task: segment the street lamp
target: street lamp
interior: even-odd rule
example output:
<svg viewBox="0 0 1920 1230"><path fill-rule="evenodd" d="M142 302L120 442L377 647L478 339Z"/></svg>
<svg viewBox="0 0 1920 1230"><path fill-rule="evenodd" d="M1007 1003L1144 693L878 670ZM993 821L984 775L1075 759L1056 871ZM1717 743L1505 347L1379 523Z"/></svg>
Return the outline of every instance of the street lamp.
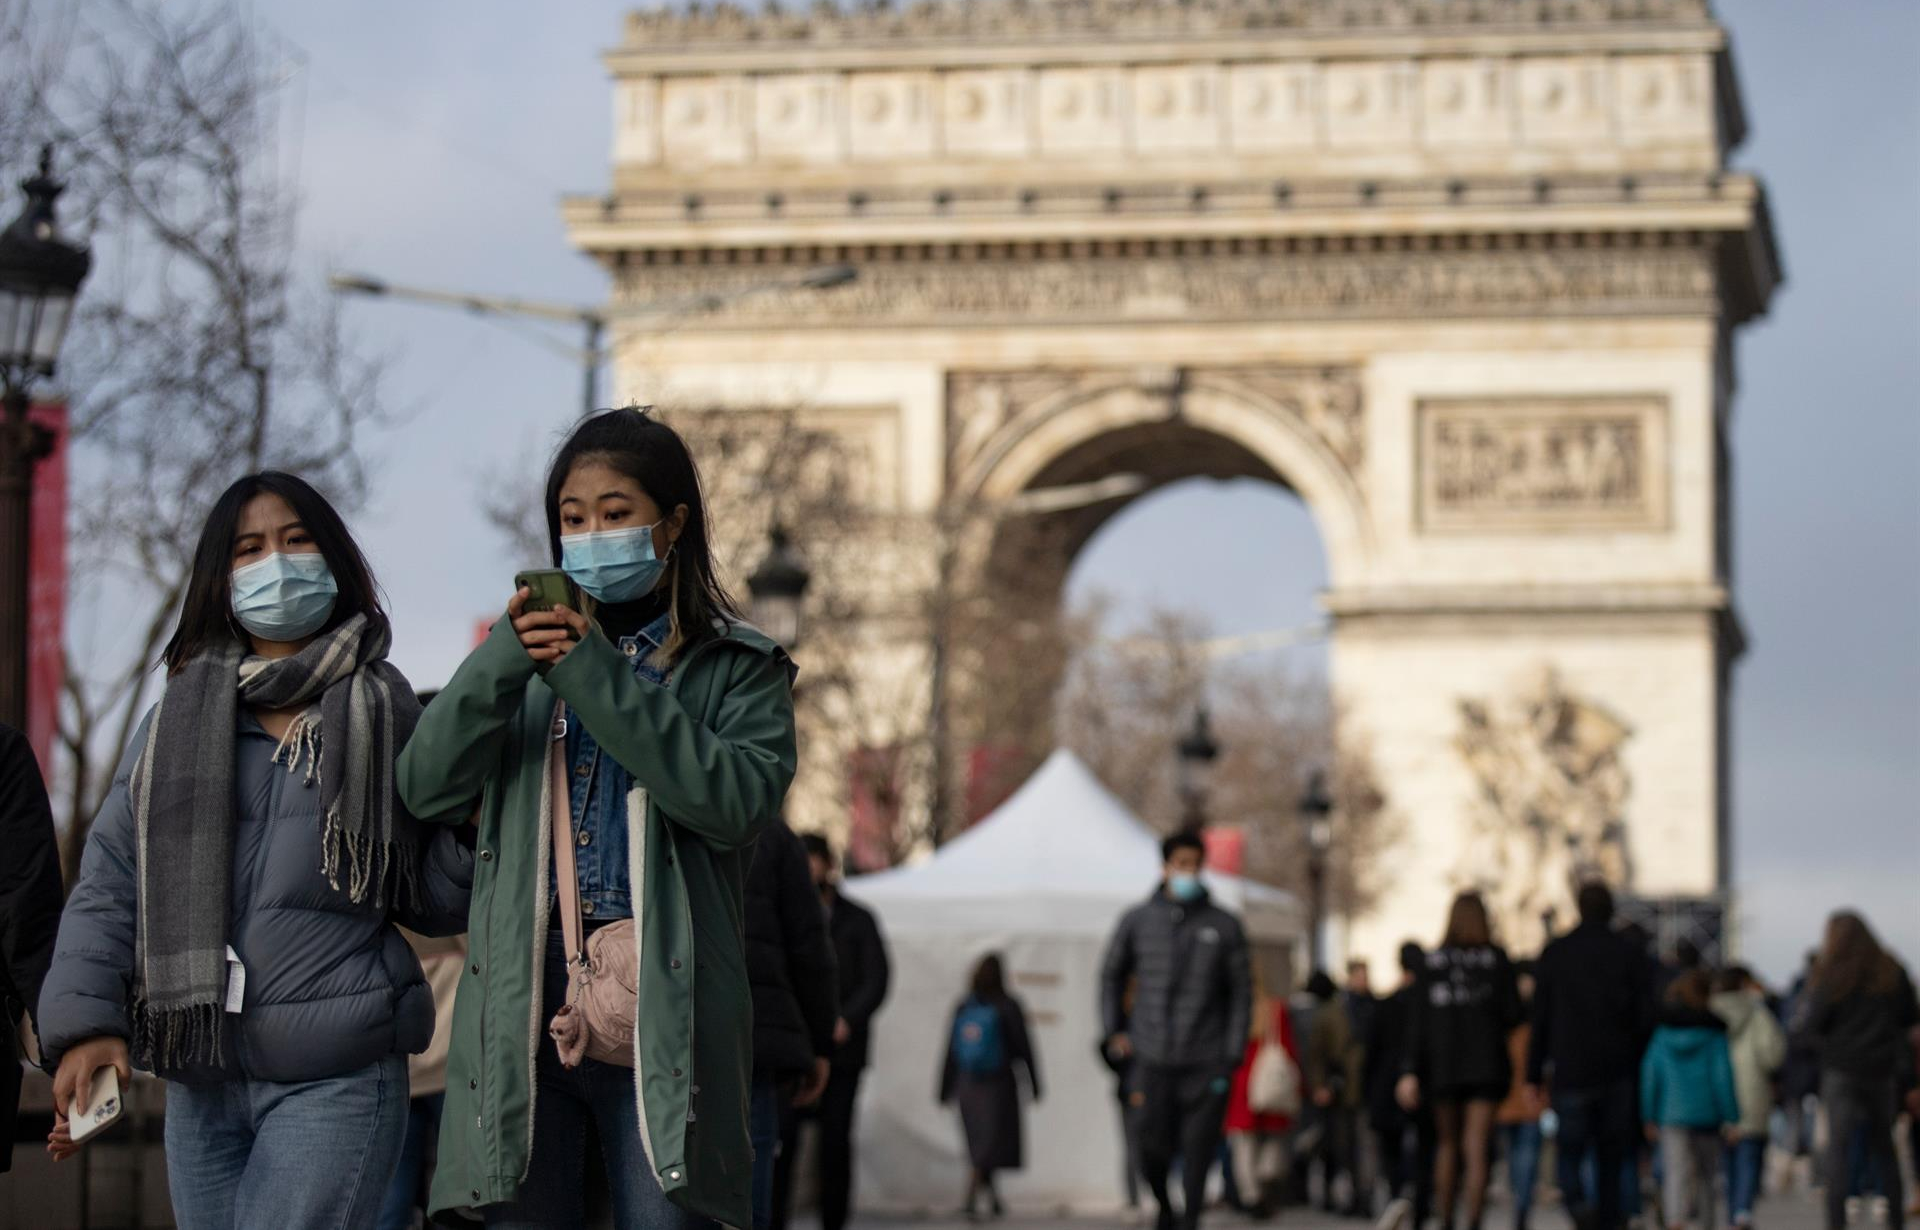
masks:
<svg viewBox="0 0 1920 1230"><path fill-rule="evenodd" d="M1324 772L1316 769L1310 775L1306 789L1298 804L1299 817L1307 840L1307 863L1310 919L1309 940L1309 958L1311 969L1323 969L1324 950L1322 933L1325 913L1325 895L1328 858L1332 843L1332 815L1334 804L1327 791Z"/></svg>
<svg viewBox="0 0 1920 1230"><path fill-rule="evenodd" d="M91 266L88 248L67 243L57 237L54 204L65 186L52 178L52 147L43 146L37 174L20 184L27 197L25 209L0 235L0 433L0 721L20 729L26 725L30 517L33 464L50 452L53 442L49 431L29 421L31 383L52 374L70 320L77 291Z"/></svg>
<svg viewBox="0 0 1920 1230"><path fill-rule="evenodd" d="M776 522L770 530L769 550L747 581L755 621L763 632L791 651L800 641L802 600L812 578L804 559L791 542L784 528Z"/></svg>
<svg viewBox="0 0 1920 1230"><path fill-rule="evenodd" d="M1176 744L1179 770L1178 790L1185 808L1185 822L1188 828L1198 829L1206 822L1205 805L1211 788L1214 769L1221 750L1211 731L1208 711L1203 704L1196 707L1191 728Z"/></svg>

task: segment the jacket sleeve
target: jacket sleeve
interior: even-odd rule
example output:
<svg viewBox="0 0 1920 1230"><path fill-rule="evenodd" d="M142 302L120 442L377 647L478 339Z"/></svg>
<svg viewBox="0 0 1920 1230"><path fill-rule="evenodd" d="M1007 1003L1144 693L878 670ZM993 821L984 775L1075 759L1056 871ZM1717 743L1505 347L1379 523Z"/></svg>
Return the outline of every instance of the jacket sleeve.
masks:
<svg viewBox="0 0 1920 1230"><path fill-rule="evenodd" d="M469 817L487 782L499 772L503 743L536 667L520 644L509 620L502 616L486 640L469 655L431 705L427 706L396 764L396 780L402 800L411 814L430 823L462 823Z"/></svg>
<svg viewBox="0 0 1920 1230"><path fill-rule="evenodd" d="M0 726L0 846L7 854L0 862L0 998L5 998L5 1022L10 1026L19 1011L35 1012L52 957L62 904L58 850L47 793L33 751L23 734Z"/></svg>
<svg viewBox="0 0 1920 1230"><path fill-rule="evenodd" d="M774 869L775 888L790 985L796 998L816 1057L831 1057L834 1048L833 1033L838 1011L837 964L824 916L798 838L783 824L774 824L759 840L770 847L765 853L778 861Z"/></svg>
<svg viewBox="0 0 1920 1230"><path fill-rule="evenodd" d="M857 941L861 953L857 981L844 989L845 997L839 1012L855 1033L865 1029L886 998L890 980L890 968L887 952L876 922L864 910L858 915L859 923Z"/></svg>
<svg viewBox="0 0 1920 1230"><path fill-rule="evenodd" d="M1026 1015L1018 1001L1010 1000L1005 1011L1010 1039L1010 1057L1025 1066L1032 1098L1037 1103L1043 1098L1042 1085L1037 1055L1032 1043Z"/></svg>
<svg viewBox="0 0 1920 1230"><path fill-rule="evenodd" d="M1226 1053L1219 1057L1227 1072L1235 1071L1242 1060L1252 1024L1252 983L1249 951L1244 930L1237 922L1229 929L1226 974L1228 982L1228 1014L1225 1041Z"/></svg>
<svg viewBox="0 0 1920 1230"><path fill-rule="evenodd" d="M130 1037L129 1001L135 970L135 913L138 890L135 839L129 785L132 768L146 740L151 710L116 767L108 795L90 830L77 879L63 912L52 962L41 992L38 1016L43 1047L42 1064L50 1073L71 1047L96 1036Z"/></svg>
<svg viewBox="0 0 1920 1230"><path fill-rule="evenodd" d="M418 900L395 912L396 922L432 939L466 933L475 864L470 825L419 827L422 840L417 856Z"/></svg>
<svg viewBox="0 0 1920 1230"><path fill-rule="evenodd" d="M1110 941L1102 964L1101 985L1102 1042L1124 1031L1126 1027L1125 992L1127 981L1133 972L1135 960L1133 929L1134 914L1123 915Z"/></svg>
<svg viewBox="0 0 1920 1230"><path fill-rule="evenodd" d="M1640 1115L1646 1123L1659 1123L1660 1099L1662 1092L1663 1072L1662 1048L1657 1037L1643 1055L1640 1077Z"/></svg>
<svg viewBox="0 0 1920 1230"><path fill-rule="evenodd" d="M1712 1090L1720 1124L1738 1123L1741 1117L1729 1046L1726 1037L1722 1036L1715 1041L1711 1058L1712 1076Z"/></svg>
<svg viewBox="0 0 1920 1230"><path fill-rule="evenodd" d="M1786 1059L1787 1043L1785 1032L1770 1010L1763 1003L1756 1008L1753 1027L1755 1031L1754 1053L1762 1072L1771 1077L1781 1068Z"/></svg>
<svg viewBox="0 0 1920 1230"><path fill-rule="evenodd" d="M744 849L778 813L796 769L797 757L790 668L784 656L744 650L733 654L725 693L713 729L693 717L669 689L636 677L623 656L596 627L546 674L547 684L576 711L597 739L676 823L720 850Z"/></svg>

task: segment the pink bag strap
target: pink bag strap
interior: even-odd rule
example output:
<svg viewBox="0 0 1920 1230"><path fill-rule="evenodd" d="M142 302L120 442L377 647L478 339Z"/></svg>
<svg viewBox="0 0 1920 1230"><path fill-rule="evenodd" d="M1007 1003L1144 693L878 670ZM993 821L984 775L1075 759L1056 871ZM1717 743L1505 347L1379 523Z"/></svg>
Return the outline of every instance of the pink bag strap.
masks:
<svg viewBox="0 0 1920 1230"><path fill-rule="evenodd" d="M580 903L570 800L570 784L565 756L567 711L563 701L556 706L550 755L552 836L554 865L558 883L558 904L569 966L584 962L583 927Z"/></svg>

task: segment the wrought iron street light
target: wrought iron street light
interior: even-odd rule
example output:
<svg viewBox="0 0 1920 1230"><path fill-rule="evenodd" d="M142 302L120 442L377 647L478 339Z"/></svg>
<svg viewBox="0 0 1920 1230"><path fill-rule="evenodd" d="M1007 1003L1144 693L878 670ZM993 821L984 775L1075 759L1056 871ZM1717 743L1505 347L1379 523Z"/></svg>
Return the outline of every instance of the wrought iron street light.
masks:
<svg viewBox="0 0 1920 1230"><path fill-rule="evenodd" d="M88 248L58 238L54 204L65 186L52 178L52 148L43 146L37 174L21 183L27 206L0 236L0 424L0 721L19 728L25 726L29 605L28 600L31 491L34 463L50 451L53 439L45 429L29 421L31 383L53 374L79 287L91 267Z"/></svg>
<svg viewBox="0 0 1920 1230"><path fill-rule="evenodd" d="M771 528L768 552L747 580L755 622L762 631L789 650L796 648L802 634L801 615L803 597L813 579L804 559L791 542L784 528L777 523Z"/></svg>
<svg viewBox="0 0 1920 1230"><path fill-rule="evenodd" d="M1211 732L1209 715L1205 705L1196 706L1192 726L1176 745L1179 770L1178 788L1185 810L1185 822L1189 828L1200 828L1206 821L1206 803L1210 794L1214 771L1221 749Z"/></svg>
<svg viewBox="0 0 1920 1230"><path fill-rule="evenodd" d="M1306 789L1298 804L1298 811L1306 839L1310 913L1309 954L1311 969L1324 969L1323 929L1324 925L1327 866L1333 838L1332 825L1333 802L1327 790L1324 772L1316 769L1310 775Z"/></svg>

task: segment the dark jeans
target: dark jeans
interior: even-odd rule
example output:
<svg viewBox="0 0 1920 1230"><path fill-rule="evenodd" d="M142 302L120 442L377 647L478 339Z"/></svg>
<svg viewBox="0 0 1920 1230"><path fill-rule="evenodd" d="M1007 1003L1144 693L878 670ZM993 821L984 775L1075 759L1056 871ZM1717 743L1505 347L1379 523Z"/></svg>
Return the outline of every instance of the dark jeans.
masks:
<svg viewBox="0 0 1920 1230"><path fill-rule="evenodd" d="M1383 1126L1376 1126L1381 1164L1389 1189L1389 1199L1408 1199L1412 1205L1412 1227L1423 1226L1432 1212L1436 1135L1430 1114L1424 1110L1412 1116L1396 1110Z"/></svg>
<svg viewBox="0 0 1920 1230"><path fill-rule="evenodd" d="M378 1222L379 1230L411 1230L417 1224L423 1224L432 1162L436 1151L444 1092L411 1098L408 1119L398 1166L389 1184Z"/></svg>
<svg viewBox="0 0 1920 1230"><path fill-rule="evenodd" d="M1761 1183L1767 1140L1766 1136L1743 1136L1725 1148L1727 1194L1730 1220L1736 1225L1749 1224Z"/></svg>
<svg viewBox="0 0 1920 1230"><path fill-rule="evenodd" d="M1526 1230L1535 1191L1542 1150L1542 1133L1538 1121L1499 1125L1498 1132L1501 1151L1505 1158L1516 1230Z"/></svg>
<svg viewBox="0 0 1920 1230"><path fill-rule="evenodd" d="M1229 1079L1215 1066L1187 1067L1142 1065L1139 1072L1143 1101L1140 1121L1143 1174L1164 1215L1172 1208L1167 1182L1176 1155L1180 1161L1184 1192L1181 1223L1190 1230L1198 1225L1204 1207L1207 1176L1223 1138Z"/></svg>
<svg viewBox="0 0 1920 1230"><path fill-rule="evenodd" d="M1632 1079L1596 1089L1555 1091L1551 1100L1558 1123L1557 1146L1558 1181L1564 1203L1577 1226L1614 1230L1623 1224L1621 1203L1627 1165L1638 1139L1637 1094ZM1585 1180L1585 1167L1591 1158L1592 1187Z"/></svg>
<svg viewBox="0 0 1920 1230"><path fill-rule="evenodd" d="M817 1158L817 1189L821 1230L843 1230L852 1212L851 1195L853 1143L861 1070L846 1071L836 1063L820 1101L807 1115L818 1123ZM775 1167L774 1196L771 1218L772 1230L785 1230L791 1205L793 1159L797 1151L798 1126L802 1117L794 1115L783 1133L782 1148Z"/></svg>
<svg viewBox="0 0 1920 1230"><path fill-rule="evenodd" d="M753 1184L753 1230L767 1230L771 1227L776 1166L781 1139L783 1100L778 1083L768 1077L757 1075L752 1087L750 1106L750 1135L754 1156L752 1176Z"/></svg>
<svg viewBox="0 0 1920 1230"><path fill-rule="evenodd" d="M528 1171L514 1202L485 1208L486 1225L519 1230L575 1230L587 1223L586 1158L590 1142L597 1136L609 1184L615 1225L621 1230L706 1230L713 1225L671 1202L660 1186L641 1142L633 1069L589 1059L570 1071L561 1066L555 1045L543 1031L537 1045L533 1145ZM546 967L541 1024L549 1020L565 998L567 979L563 942L557 927L551 933Z"/></svg>
<svg viewBox="0 0 1920 1230"><path fill-rule="evenodd" d="M1841 1230L1846 1224L1847 1183L1836 1180L1847 1173L1847 1149L1856 1132L1865 1131L1867 1152L1882 1181L1888 1205L1888 1224L1891 1230L1902 1230L1905 1194L1892 1131L1897 1114L1897 1092L1891 1075L1871 1079L1830 1072L1823 1076L1820 1095L1830 1120L1827 1162L1826 1216L1829 1230Z"/></svg>

